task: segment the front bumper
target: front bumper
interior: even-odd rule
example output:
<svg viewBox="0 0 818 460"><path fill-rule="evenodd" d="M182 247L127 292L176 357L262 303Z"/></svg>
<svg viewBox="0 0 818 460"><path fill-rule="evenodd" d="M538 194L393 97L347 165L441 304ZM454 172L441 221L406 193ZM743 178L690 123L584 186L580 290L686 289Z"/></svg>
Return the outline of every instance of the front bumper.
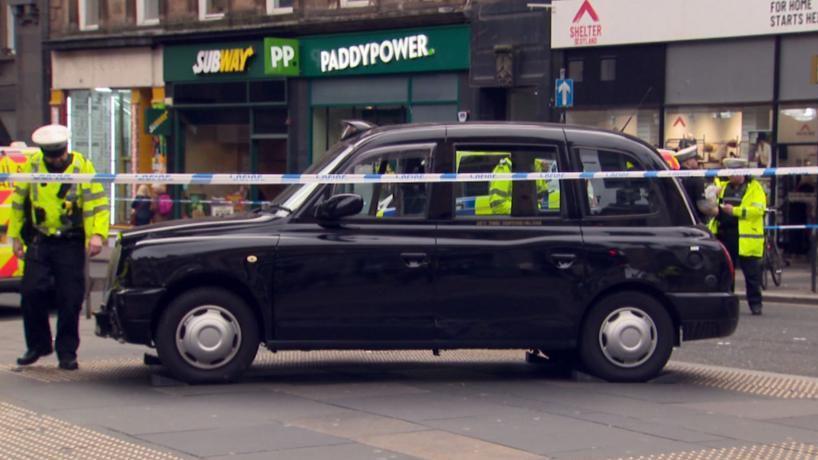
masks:
<svg viewBox="0 0 818 460"><path fill-rule="evenodd" d="M145 289L131 289L111 290L107 295L107 301L95 315L96 319L96 335L104 337L110 337L130 343L143 344L150 344L152 340L152 321L155 313L160 306L160 302L166 291L161 288L149 288Z"/></svg>
<svg viewBox="0 0 818 460"><path fill-rule="evenodd" d="M673 303L682 328L683 340L697 340L729 336L737 329L739 315L739 304L738 297L731 293L669 293L668 296Z"/></svg>

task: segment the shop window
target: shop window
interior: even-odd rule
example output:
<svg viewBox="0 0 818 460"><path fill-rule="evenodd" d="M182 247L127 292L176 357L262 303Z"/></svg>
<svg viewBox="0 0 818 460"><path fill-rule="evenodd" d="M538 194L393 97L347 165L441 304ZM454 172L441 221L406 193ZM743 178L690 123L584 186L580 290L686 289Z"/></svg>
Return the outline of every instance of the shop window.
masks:
<svg viewBox="0 0 818 460"><path fill-rule="evenodd" d="M253 114L253 134L287 134L287 119L288 115L286 106L279 108L268 108L254 109Z"/></svg>
<svg viewBox="0 0 818 460"><path fill-rule="evenodd" d="M84 31L97 30L99 27L99 0L79 0L79 28Z"/></svg>
<svg viewBox="0 0 818 460"><path fill-rule="evenodd" d="M228 0L199 0L199 20L217 20L223 18L228 8Z"/></svg>
<svg viewBox="0 0 818 460"><path fill-rule="evenodd" d="M659 210L659 201L656 186L649 179L643 178L609 179L587 179L586 184L589 211L592 216L608 216L641 215L653 213ZM584 172L635 171L644 170L643 166L634 158L624 153L589 149L579 149Z"/></svg>
<svg viewBox="0 0 818 460"><path fill-rule="evenodd" d="M293 0L267 0L267 14L287 14L293 12Z"/></svg>
<svg viewBox="0 0 818 460"><path fill-rule="evenodd" d="M433 122L455 122L457 119L457 104L436 104L434 105L413 105L411 108L412 118L412 122L416 123Z"/></svg>
<svg viewBox="0 0 818 460"><path fill-rule="evenodd" d="M455 184L455 208L457 216L465 218L472 216L507 216L524 217L558 215L561 207L560 180L514 181L496 180L483 182L467 182ZM455 161L457 173L474 173L551 172L558 172L557 150L545 148L527 149L523 148L501 149L494 147L477 148L461 146L457 148Z"/></svg>
<svg viewBox="0 0 818 460"><path fill-rule="evenodd" d="M271 80L267 81L253 81L249 83L249 102L286 102L286 82L283 80Z"/></svg>
<svg viewBox="0 0 818 460"><path fill-rule="evenodd" d="M574 80L575 84L583 81L584 65L584 61L580 60L570 60L568 63L568 77Z"/></svg>
<svg viewBox="0 0 818 460"><path fill-rule="evenodd" d="M159 24L160 20L159 13L159 0L137 0L137 25L154 25Z"/></svg>
<svg viewBox="0 0 818 460"><path fill-rule="evenodd" d="M0 37L3 41L0 45L0 54L15 54L15 25L13 12L10 6L6 6L0 13L4 13L3 23L5 26L4 35Z"/></svg>
<svg viewBox="0 0 818 460"><path fill-rule="evenodd" d="M600 62L600 71L601 69L600 80L603 81L616 81L616 58L612 57L608 57L606 58L602 58Z"/></svg>
<svg viewBox="0 0 818 460"><path fill-rule="evenodd" d="M428 207L430 184L426 183L367 183L365 184L339 184L334 187L332 194L349 193L359 194L365 203L359 215L380 218L424 218ZM390 149L376 153L368 154L343 172L354 174L423 174L431 172L431 148L412 148L403 147L396 149Z"/></svg>
<svg viewBox="0 0 818 460"><path fill-rule="evenodd" d="M174 103L179 104L198 104L221 103L242 103L246 101L246 94L247 88L245 82L228 82L224 83L204 84L177 84L173 86L173 95Z"/></svg>
<svg viewBox="0 0 818 460"><path fill-rule="evenodd" d="M185 151L183 168L186 173L243 173L254 172L251 156L249 111L243 108L229 109L200 109L178 110L183 145ZM238 194L246 196L246 190L240 191L241 187L236 185L209 185L191 184L185 191L190 202L183 210L185 216L196 217L202 215L223 215L232 213L232 197Z"/></svg>
<svg viewBox="0 0 818 460"><path fill-rule="evenodd" d="M69 149L77 151L92 162L97 172L104 173L129 173L134 172L131 155L133 109L130 91L105 88L98 88L94 90L73 90L69 92L67 100L67 124L71 133ZM105 185L104 187L112 209L111 218L113 223L127 223L129 219L130 203L126 200L132 196L129 192L130 185Z"/></svg>
<svg viewBox="0 0 818 460"><path fill-rule="evenodd" d="M340 4L341 8L347 8L364 7L369 6L369 0L340 0Z"/></svg>

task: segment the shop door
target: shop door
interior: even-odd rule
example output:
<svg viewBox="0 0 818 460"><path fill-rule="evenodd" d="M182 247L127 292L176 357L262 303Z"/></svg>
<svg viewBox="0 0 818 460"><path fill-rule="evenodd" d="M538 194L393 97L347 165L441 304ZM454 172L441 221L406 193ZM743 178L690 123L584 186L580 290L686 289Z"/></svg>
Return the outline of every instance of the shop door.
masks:
<svg viewBox="0 0 818 460"><path fill-rule="evenodd" d="M777 186L781 205L779 209L783 216L783 225L797 225L812 224L816 222L816 213L815 209L817 185L815 175L802 175L798 176L783 176L777 177ZM818 145L788 145L778 145L778 166L785 167L815 166L818 162ZM795 255L807 255L809 250L809 230L789 230L782 233L780 242L787 253Z"/></svg>
<svg viewBox="0 0 818 460"><path fill-rule="evenodd" d="M253 141L253 160L254 164L253 171L259 174L284 174L287 170L287 139L257 139ZM287 185L268 184L270 185L257 185L252 187L251 194L253 201L258 202L265 202L274 199ZM261 203L252 203L254 207Z"/></svg>

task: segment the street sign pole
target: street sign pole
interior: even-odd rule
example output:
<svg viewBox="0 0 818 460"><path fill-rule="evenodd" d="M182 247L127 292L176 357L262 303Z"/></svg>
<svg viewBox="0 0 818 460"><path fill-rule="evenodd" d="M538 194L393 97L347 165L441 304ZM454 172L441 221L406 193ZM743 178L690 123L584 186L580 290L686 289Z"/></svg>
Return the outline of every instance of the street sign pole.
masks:
<svg viewBox="0 0 818 460"><path fill-rule="evenodd" d="M554 95L555 107L560 110L560 122L563 124L567 122L566 110L573 106L574 92L573 80L565 78L565 68L560 69L559 77L555 82L555 90Z"/></svg>

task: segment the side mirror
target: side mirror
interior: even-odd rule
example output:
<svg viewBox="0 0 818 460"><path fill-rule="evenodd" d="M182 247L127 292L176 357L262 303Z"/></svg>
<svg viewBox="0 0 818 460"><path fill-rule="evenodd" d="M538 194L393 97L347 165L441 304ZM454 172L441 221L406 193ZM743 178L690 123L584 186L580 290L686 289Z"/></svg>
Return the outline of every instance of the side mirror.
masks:
<svg viewBox="0 0 818 460"><path fill-rule="evenodd" d="M356 194L338 194L332 196L318 205L315 212L315 217L321 221L331 221L340 219L349 216L358 214L363 208L363 200L361 196Z"/></svg>

